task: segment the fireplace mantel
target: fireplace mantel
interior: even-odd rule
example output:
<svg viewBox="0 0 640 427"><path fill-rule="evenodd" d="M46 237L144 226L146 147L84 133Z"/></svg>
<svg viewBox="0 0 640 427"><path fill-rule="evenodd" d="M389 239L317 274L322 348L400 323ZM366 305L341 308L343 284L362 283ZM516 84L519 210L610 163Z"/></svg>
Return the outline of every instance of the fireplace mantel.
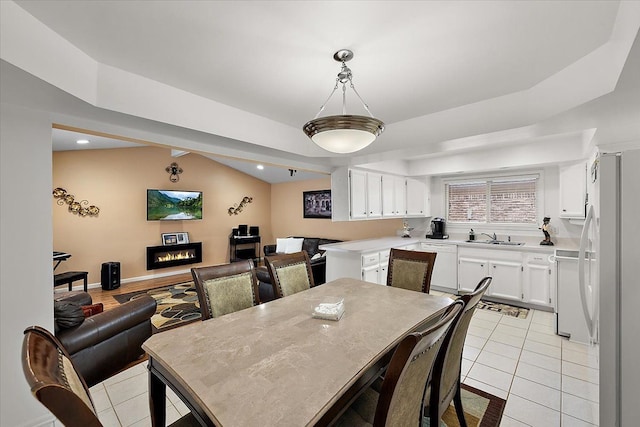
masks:
<svg viewBox="0 0 640 427"><path fill-rule="evenodd" d="M151 270L189 264L202 263L202 242L195 242L193 243L158 246L147 247L147 270Z"/></svg>

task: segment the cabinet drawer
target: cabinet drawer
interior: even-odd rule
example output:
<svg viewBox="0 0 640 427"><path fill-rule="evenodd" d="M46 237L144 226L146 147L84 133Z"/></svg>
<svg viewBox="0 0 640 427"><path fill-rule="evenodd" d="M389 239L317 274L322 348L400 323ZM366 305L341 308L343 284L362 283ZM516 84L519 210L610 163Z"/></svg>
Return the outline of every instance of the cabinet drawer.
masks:
<svg viewBox="0 0 640 427"><path fill-rule="evenodd" d="M362 267L365 267L378 264L379 262L379 252L374 252L376 253L362 254Z"/></svg>

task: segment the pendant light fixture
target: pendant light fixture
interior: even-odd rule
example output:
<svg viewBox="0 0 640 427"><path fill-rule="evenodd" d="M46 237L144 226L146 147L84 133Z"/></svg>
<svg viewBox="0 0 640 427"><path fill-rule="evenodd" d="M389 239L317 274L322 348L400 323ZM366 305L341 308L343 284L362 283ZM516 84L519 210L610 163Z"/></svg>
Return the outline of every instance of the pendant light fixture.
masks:
<svg viewBox="0 0 640 427"><path fill-rule="evenodd" d="M363 149L374 141L384 130L384 124L381 120L374 118L369 109L355 88L352 79L351 69L345 64L354 57L353 52L347 49L341 49L334 54L333 58L337 61L342 63L341 69L337 76L333 90L314 118L304 125L303 130L312 141L322 148L330 152L343 154L350 153ZM369 113L370 117L346 114L346 97L347 83L362 103L365 109ZM342 115L327 116L318 118L337 89L342 83Z"/></svg>

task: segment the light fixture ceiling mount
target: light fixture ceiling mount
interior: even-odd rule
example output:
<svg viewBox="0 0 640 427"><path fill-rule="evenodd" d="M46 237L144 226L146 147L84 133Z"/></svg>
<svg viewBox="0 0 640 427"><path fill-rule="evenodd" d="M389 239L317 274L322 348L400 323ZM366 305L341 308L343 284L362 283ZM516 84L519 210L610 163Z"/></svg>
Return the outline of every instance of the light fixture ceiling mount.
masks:
<svg viewBox="0 0 640 427"><path fill-rule="evenodd" d="M303 126L303 131L315 144L328 151L342 154L351 153L363 149L374 141L384 130L384 123L380 120L375 118L355 88L352 79L352 71L345 63L354 57L353 51L346 49L341 49L334 53L333 58L342 64L341 69L337 76L335 85L331 93L314 118ZM346 115L346 95L347 82L370 116ZM322 112L341 83L342 85L342 115L318 117Z"/></svg>

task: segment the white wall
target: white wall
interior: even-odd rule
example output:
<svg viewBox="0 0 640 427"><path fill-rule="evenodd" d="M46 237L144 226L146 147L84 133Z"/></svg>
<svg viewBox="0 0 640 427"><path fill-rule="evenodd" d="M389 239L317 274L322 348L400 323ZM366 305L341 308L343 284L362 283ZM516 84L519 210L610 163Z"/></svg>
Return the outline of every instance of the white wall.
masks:
<svg viewBox="0 0 640 427"><path fill-rule="evenodd" d="M52 245L51 194L52 177L51 122L47 114L13 107L3 103L0 112L0 327L0 346L1 352L0 369L0 426L40 426L50 424L53 418L47 410L32 397L22 371L21 350L24 329L28 326L39 325L52 331L53 326Z"/></svg>

